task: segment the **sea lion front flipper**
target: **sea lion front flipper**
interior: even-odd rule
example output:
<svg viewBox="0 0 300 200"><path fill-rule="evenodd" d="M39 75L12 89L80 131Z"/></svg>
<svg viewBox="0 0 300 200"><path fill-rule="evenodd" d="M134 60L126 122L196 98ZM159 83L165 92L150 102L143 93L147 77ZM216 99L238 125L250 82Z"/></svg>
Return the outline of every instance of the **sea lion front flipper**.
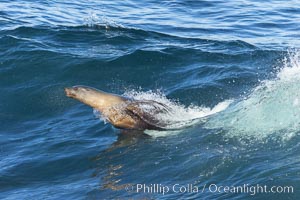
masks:
<svg viewBox="0 0 300 200"><path fill-rule="evenodd" d="M159 118L157 114L161 113L165 113L168 112L168 107L161 103L155 101L147 100L145 101L135 101L131 102L126 105L126 113L132 117L137 118L139 118L144 124L140 126L145 126L142 128L148 129L165 130L165 128L166 124L160 119Z"/></svg>

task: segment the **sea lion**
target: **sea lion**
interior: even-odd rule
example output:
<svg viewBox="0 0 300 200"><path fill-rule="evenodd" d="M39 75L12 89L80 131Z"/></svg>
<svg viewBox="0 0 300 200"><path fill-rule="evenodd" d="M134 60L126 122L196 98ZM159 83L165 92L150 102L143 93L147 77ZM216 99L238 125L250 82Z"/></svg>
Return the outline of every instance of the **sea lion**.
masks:
<svg viewBox="0 0 300 200"><path fill-rule="evenodd" d="M161 103L155 101L149 100L141 101L128 98L114 94L104 92L90 87L84 86L76 86L69 88L65 88L66 96L76 99L89 106L101 112L102 115L114 126L121 129L142 130L148 129L149 130L165 130L165 124L155 117L156 114L164 112L168 112L168 107Z"/></svg>

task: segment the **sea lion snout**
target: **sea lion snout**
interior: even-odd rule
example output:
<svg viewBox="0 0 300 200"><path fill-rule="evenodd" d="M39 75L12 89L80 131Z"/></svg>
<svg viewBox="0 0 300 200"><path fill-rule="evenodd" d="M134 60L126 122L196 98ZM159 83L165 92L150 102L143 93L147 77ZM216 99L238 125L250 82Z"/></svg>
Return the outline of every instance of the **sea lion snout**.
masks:
<svg viewBox="0 0 300 200"><path fill-rule="evenodd" d="M79 92L86 92L91 90L87 87L81 86L74 86L72 87L65 88L65 90L66 96L71 97L76 97Z"/></svg>
<svg viewBox="0 0 300 200"><path fill-rule="evenodd" d="M76 95L76 91L78 91L78 90L77 86L76 88L72 87L73 88L66 88L64 89L66 94L66 96L71 97L75 97Z"/></svg>
<svg viewBox="0 0 300 200"><path fill-rule="evenodd" d="M66 96L69 97L80 100L85 102L90 99L91 100L95 98L95 97L99 97L99 95L104 94L104 93L93 88L85 86L77 85L78 86L68 87L64 88Z"/></svg>

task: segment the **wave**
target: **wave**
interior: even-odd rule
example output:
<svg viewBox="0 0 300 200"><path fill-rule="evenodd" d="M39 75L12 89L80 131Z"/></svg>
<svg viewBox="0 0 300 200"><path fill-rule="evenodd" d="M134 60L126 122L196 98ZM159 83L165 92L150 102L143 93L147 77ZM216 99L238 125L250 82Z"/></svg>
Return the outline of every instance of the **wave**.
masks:
<svg viewBox="0 0 300 200"><path fill-rule="evenodd" d="M200 106L192 105L186 106L175 100L168 99L165 94L159 91L151 91L144 92L137 90L128 90L122 95L138 100L153 100L163 104L170 108L169 112L158 114L154 117L162 121L167 122L167 128L171 131L147 131L146 133L156 137L165 136L180 133L184 129L202 123L205 129L221 129L225 131L226 137L236 137L244 139L254 138L259 141L274 135L282 140L288 140L296 136L300 129L300 51L295 51L288 54L282 61L283 66L279 70L275 78L268 80L262 81L245 97L241 99L223 101L211 107Z"/></svg>
<svg viewBox="0 0 300 200"><path fill-rule="evenodd" d="M200 42L203 46L202 47L206 46L210 44L212 48L216 46L223 46L225 45L234 47L236 50L247 49L258 49L255 45L249 43L242 40L218 40L210 39L203 37L196 37L180 35L174 35L171 33L167 33L134 27L126 26L101 16L101 20L92 16L90 16L85 19L86 23L82 25L67 26L59 25L54 26L46 25L27 26L23 24L18 26L15 26L9 29L3 29L1 35L22 35L30 37L35 37L39 35L46 35L47 33L50 35L61 35L65 37L70 38L72 34L84 34L91 35L96 32L102 32L108 38L114 38L114 36L118 36L122 35L127 36L132 39L136 39L155 38L167 39L175 41L184 41L187 43L195 43L195 46L199 45ZM101 34L96 36L101 37Z"/></svg>
<svg viewBox="0 0 300 200"><path fill-rule="evenodd" d="M180 67L190 63L192 64L205 61L212 62L217 61L222 65L227 58L228 62L234 62L258 56L264 53L270 53L246 42L239 40L226 41L210 40L203 38L191 38L174 36L158 32L126 27L107 22L106 25L94 23L78 26L58 26L54 27L48 26L35 26L31 27L23 26L10 30L1 31L0 40L3 45L1 54L8 59L10 55L19 52L36 50L47 51L63 55L69 57L73 57L81 59L97 59L111 64L130 65L130 61L138 59L141 65L146 65L152 63L162 65L169 67L178 66Z"/></svg>

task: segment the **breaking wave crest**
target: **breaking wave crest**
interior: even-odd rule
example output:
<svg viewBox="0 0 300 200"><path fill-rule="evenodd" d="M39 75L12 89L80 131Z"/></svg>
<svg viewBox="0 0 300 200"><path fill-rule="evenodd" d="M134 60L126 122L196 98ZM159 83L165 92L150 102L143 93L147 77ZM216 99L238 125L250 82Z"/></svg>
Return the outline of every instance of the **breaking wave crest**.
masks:
<svg viewBox="0 0 300 200"><path fill-rule="evenodd" d="M225 129L227 133L227 136L236 137L263 139L274 134L284 140L288 140L296 135L300 129L300 51L294 51L287 56L282 62L282 66L274 79L261 82L248 96L248 97L236 103L225 111L209 119L205 126L208 128L218 128Z"/></svg>

